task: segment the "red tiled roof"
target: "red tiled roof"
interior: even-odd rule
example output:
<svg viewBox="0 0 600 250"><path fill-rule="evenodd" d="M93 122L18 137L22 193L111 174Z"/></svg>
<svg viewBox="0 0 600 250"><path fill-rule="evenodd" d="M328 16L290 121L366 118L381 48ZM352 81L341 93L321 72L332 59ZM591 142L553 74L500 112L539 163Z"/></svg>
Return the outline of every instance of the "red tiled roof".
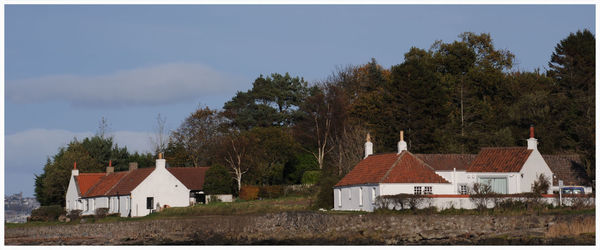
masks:
<svg viewBox="0 0 600 250"><path fill-rule="evenodd" d="M458 170L466 170L470 163L475 159L477 155L473 154L413 154L418 158L422 160L437 171L452 171L455 167L457 171Z"/></svg>
<svg viewBox="0 0 600 250"><path fill-rule="evenodd" d="M581 186L591 186L590 178L587 174L579 156L580 155L543 155L544 160L545 160L552 172L556 176L553 180L553 185L558 186L558 180L563 180L564 185Z"/></svg>
<svg viewBox="0 0 600 250"><path fill-rule="evenodd" d="M172 174L180 181L190 190L202 190L204 182L206 172L210 167L177 167L175 168L166 168Z"/></svg>
<svg viewBox="0 0 600 250"><path fill-rule="evenodd" d="M342 186L358 184L375 183L379 183L381 179L389 169L395 163L398 158L398 155L394 153L390 153L388 154L383 154L371 155L361 161L346 175L335 185L338 186Z"/></svg>
<svg viewBox="0 0 600 250"><path fill-rule="evenodd" d="M93 186L104 176L107 174L103 173L80 173L79 175L75 177L76 182L79 188L79 190L80 194L84 194Z"/></svg>
<svg viewBox="0 0 600 250"><path fill-rule="evenodd" d="M449 183L444 179L435 173L432 167L427 165L426 163L419 159L409 152L405 151L399 155L395 153L371 155L357 164L351 171L338 182L335 186L341 186L374 183Z"/></svg>
<svg viewBox="0 0 600 250"><path fill-rule="evenodd" d="M81 196L86 197L103 196L107 195L112 188L114 188L117 183L130 172L126 171L123 171L121 172L117 172L106 175L99 180L96 184L88 190L88 192Z"/></svg>
<svg viewBox="0 0 600 250"><path fill-rule="evenodd" d="M381 183L450 183L442 177L435 173L432 167L426 164L423 160L419 159L409 152L404 150L399 156L400 160L391 168L382 179Z"/></svg>
<svg viewBox="0 0 600 250"><path fill-rule="evenodd" d="M477 156L471 163L467 169L467 172L519 172L533 150L522 147L508 147L506 148L482 148L482 149Z"/></svg>
<svg viewBox="0 0 600 250"><path fill-rule="evenodd" d="M117 183L115 187L110 190L106 195L112 196L117 194L122 195L130 194L132 190L136 188L155 168L154 167L150 168L141 168L131 171L123 171L128 173Z"/></svg>

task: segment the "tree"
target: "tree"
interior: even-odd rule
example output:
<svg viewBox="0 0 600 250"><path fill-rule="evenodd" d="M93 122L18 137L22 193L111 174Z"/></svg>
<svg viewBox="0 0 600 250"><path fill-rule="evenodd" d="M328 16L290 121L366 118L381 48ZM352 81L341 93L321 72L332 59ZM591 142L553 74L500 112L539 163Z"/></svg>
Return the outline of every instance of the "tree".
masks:
<svg viewBox="0 0 600 250"><path fill-rule="evenodd" d="M232 173L237 185L237 193L241 190L243 176L249 171L252 165L250 161L248 152L250 148L255 147L255 140L245 134L233 132L227 135L226 135L221 146L221 156Z"/></svg>
<svg viewBox="0 0 600 250"><path fill-rule="evenodd" d="M254 141L255 145L249 149L248 154L249 162L252 166L247 179L248 183L263 185L274 185L283 184L284 180L284 166L293 159L295 151L298 149L298 145L287 128L283 127L270 127L264 128L260 127L256 127L248 131L244 131L243 134Z"/></svg>
<svg viewBox="0 0 600 250"><path fill-rule="evenodd" d="M205 193L210 195L217 194L232 194L232 181L231 183L232 178L230 174L224 166L219 164L215 164L208 169L206 173L205 180L203 188Z"/></svg>
<svg viewBox="0 0 600 250"><path fill-rule="evenodd" d="M287 73L284 75L274 73L270 76L264 77L261 75L254 81L252 89L246 92L239 92L229 101L224 104L224 115L231 120L232 126L242 130L248 130L254 127L283 126L289 126L294 124L297 114L296 112L299 105L303 102L308 90L307 85L303 78L296 77L292 77Z"/></svg>
<svg viewBox="0 0 600 250"><path fill-rule="evenodd" d="M190 114L175 132L171 135L174 145L183 147L193 166L208 165L211 163L213 157L211 151L220 135L222 126L224 121L220 113L207 107L197 109L194 113Z"/></svg>
<svg viewBox="0 0 600 250"><path fill-rule="evenodd" d="M75 140L69 144L67 148L61 148L57 154L53 158L48 160L41 175L36 177L35 188L35 194L36 198L42 206L53 205L65 205L65 197L74 163L77 162L80 172L100 172L104 170L104 166L90 156L81 143Z"/></svg>
<svg viewBox="0 0 600 250"><path fill-rule="evenodd" d="M584 155L587 165L588 175L595 179L595 36L588 30L572 33L566 38L560 41L556 46L549 63L550 69L547 74L556 81L557 86L556 91L552 94L555 98L553 109L557 111L556 117L558 120L560 128L568 134L560 144L574 143L573 147L569 148Z"/></svg>

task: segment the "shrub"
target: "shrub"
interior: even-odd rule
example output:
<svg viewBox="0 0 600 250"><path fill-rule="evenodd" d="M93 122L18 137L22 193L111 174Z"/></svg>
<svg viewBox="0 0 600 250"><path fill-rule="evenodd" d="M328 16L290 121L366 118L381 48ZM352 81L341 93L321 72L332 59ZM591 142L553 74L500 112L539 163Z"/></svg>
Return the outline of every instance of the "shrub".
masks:
<svg viewBox="0 0 600 250"><path fill-rule="evenodd" d="M64 208L59 205L51 205L49 206L42 206L38 208L33 210L29 219L31 221L56 221L60 215L66 215Z"/></svg>
<svg viewBox="0 0 600 250"><path fill-rule="evenodd" d="M82 210L74 209L76 210L70 210L67 215L68 218L72 221L76 220L80 218L82 213Z"/></svg>
<svg viewBox="0 0 600 250"><path fill-rule="evenodd" d="M315 204L317 208L321 208L330 209L334 207L334 200L332 192L334 185L339 181L339 177L332 175L326 175L319 179L318 188L317 200Z"/></svg>
<svg viewBox="0 0 600 250"><path fill-rule="evenodd" d="M321 176L321 171L317 170L310 170L312 171L307 171L303 174L301 182L303 183L301 184L313 184L318 183Z"/></svg>
<svg viewBox="0 0 600 250"><path fill-rule="evenodd" d="M406 194L397 194L395 195L388 195L380 196L376 198L376 206L382 209L401 210L406 209L410 209L414 211L430 199L422 195Z"/></svg>
<svg viewBox="0 0 600 250"><path fill-rule="evenodd" d="M241 190L240 191L239 198L243 200L255 200L258 198L259 188L260 187L254 186L242 186Z"/></svg>
<svg viewBox="0 0 600 250"><path fill-rule="evenodd" d="M261 198L278 198L282 196L283 196L283 186L279 185L275 185L273 186L262 186L259 188L259 192L258 196Z"/></svg>
<svg viewBox="0 0 600 250"><path fill-rule="evenodd" d="M532 192L541 196L541 194L545 194L547 193L550 186L550 180L543 174L539 174L541 175L538 175L532 186Z"/></svg>
<svg viewBox="0 0 600 250"><path fill-rule="evenodd" d="M486 210L488 206L490 202L490 201L494 200L497 196L495 192L493 192L490 185L478 183L474 183L470 196L470 200L475 204L476 208L480 211Z"/></svg>
<svg viewBox="0 0 600 250"><path fill-rule="evenodd" d="M106 216L108 213L109 209L107 208L97 208L95 211L95 218L102 218L106 217Z"/></svg>

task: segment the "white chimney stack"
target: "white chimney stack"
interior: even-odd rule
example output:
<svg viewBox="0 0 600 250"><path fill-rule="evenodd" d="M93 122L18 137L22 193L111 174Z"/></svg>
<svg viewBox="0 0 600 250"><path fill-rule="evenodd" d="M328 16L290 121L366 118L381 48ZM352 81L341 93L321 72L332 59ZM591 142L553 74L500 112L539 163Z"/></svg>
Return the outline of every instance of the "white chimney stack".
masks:
<svg viewBox="0 0 600 250"><path fill-rule="evenodd" d="M407 150L407 144L404 140L403 137L403 133L404 135L403 131L400 131L400 141L398 143L398 154L399 154L403 151Z"/></svg>
<svg viewBox="0 0 600 250"><path fill-rule="evenodd" d="M370 134L368 133L366 138L365 147L365 157L363 158L367 158L368 156L373 154L373 143L371 141Z"/></svg>
<svg viewBox="0 0 600 250"><path fill-rule="evenodd" d="M72 171L72 176L78 176L79 172L79 171L76 167L76 162L74 162L74 167Z"/></svg>
<svg viewBox="0 0 600 250"><path fill-rule="evenodd" d="M537 139L534 138L534 127L532 124L530 127L530 137L531 138L527 139L527 149L536 150L537 150Z"/></svg>
<svg viewBox="0 0 600 250"><path fill-rule="evenodd" d="M159 159L156 160L156 169L166 169L166 160L164 159L162 159L162 153L159 153Z"/></svg>

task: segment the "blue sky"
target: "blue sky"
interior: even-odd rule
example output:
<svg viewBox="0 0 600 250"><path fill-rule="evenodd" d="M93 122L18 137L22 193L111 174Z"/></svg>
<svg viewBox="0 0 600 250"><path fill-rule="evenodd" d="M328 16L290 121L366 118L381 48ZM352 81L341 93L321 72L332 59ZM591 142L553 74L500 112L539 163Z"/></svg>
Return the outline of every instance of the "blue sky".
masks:
<svg viewBox="0 0 600 250"><path fill-rule="evenodd" d="M510 50L517 56L515 70L530 71L538 68L544 71L556 44L571 33L581 29L590 29L595 35L595 7L591 5L496 5L474 6L465 5L307 6L290 5L286 6L140 6L6 5L5 13L5 193L24 192L25 196L33 195L34 174L40 174L47 157L55 154L59 146L64 146L74 137L81 138L95 134L101 116L109 120L109 131L120 145L125 145L132 151L148 151L157 113L167 117L167 129L176 129L184 118L202 104L218 109L238 91L246 91L260 74L289 72L312 82L326 78L336 67L363 64L374 58L385 67L401 63L404 55L411 47L428 48L437 40L449 42L457 39L461 32L490 33L497 48Z"/></svg>

